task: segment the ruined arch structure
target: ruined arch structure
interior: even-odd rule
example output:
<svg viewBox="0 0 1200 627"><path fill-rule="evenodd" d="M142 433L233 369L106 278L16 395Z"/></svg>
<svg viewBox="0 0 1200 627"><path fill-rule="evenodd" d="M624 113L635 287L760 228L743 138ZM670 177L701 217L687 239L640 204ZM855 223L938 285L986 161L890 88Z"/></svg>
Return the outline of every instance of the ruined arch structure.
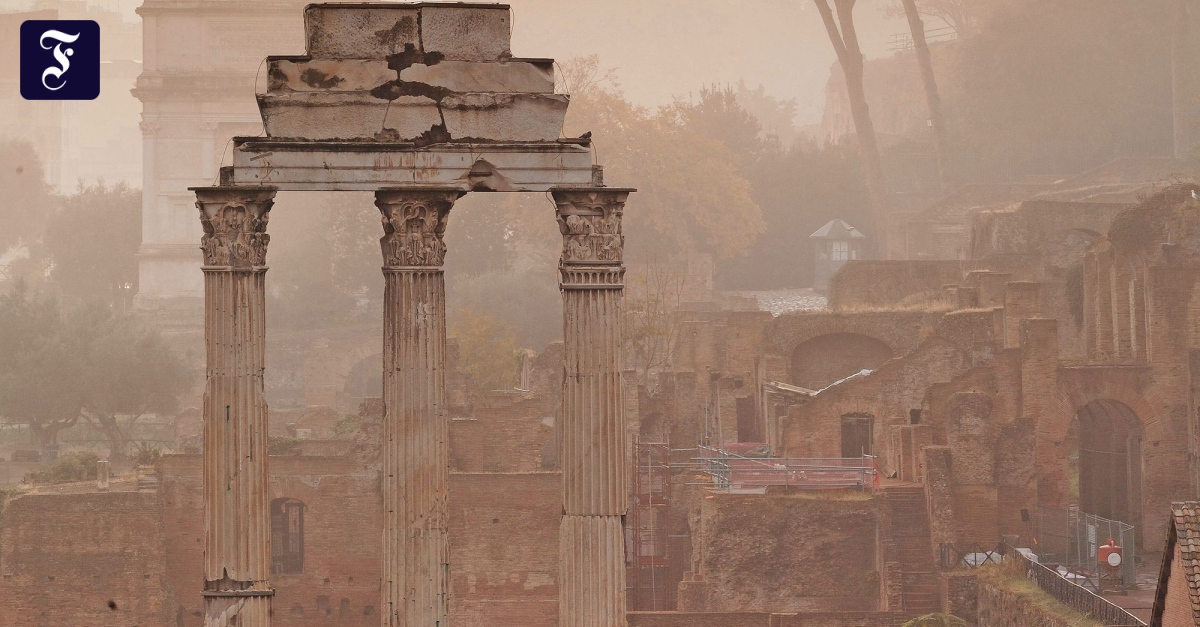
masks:
<svg viewBox="0 0 1200 627"><path fill-rule="evenodd" d="M221 171L221 186L193 188L202 226L207 371L204 400L205 570L205 624L209 627L265 627L271 623L270 520L267 481L267 410L263 392L267 226L276 190L371 190L381 217L385 307L383 331L384 424L382 450L383 526L381 610L383 627L447 626L449 571L447 489L449 470L443 237L454 202L467 192L538 191L552 194L564 243L559 270L564 302L564 380L560 437L563 515L560 530L560 624L566 627L617 627L625 625L625 567L623 521L627 502L626 433L619 362L624 271L622 217L629 189L605 187L586 138L559 139L568 97L553 93L552 60L513 58L509 49L510 13L505 5L420 3L416 4L316 4L305 8L307 56L267 57L269 88L258 97L267 137L233 139L233 165Z"/></svg>

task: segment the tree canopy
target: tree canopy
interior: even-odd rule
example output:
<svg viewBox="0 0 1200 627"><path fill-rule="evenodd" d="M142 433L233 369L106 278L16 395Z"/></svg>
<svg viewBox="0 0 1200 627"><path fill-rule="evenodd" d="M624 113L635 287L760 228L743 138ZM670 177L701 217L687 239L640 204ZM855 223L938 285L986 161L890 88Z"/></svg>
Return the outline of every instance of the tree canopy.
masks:
<svg viewBox="0 0 1200 627"><path fill-rule="evenodd" d="M111 308L94 304L65 307L55 298L40 294L19 283L0 296L0 353L6 357L0 361L0 418L11 423L27 425L35 442L42 447L56 443L59 431L74 426L82 417L107 434L115 455L123 454L130 426L146 413L174 411L178 396L185 390L191 376L182 360L167 346L159 333L133 317L115 314Z"/></svg>

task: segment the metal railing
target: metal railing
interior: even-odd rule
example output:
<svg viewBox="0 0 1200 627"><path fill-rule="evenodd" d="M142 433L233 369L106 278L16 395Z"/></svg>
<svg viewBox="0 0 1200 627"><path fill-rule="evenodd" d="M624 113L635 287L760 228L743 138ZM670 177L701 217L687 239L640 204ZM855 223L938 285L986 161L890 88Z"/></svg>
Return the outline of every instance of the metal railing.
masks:
<svg viewBox="0 0 1200 627"><path fill-rule="evenodd" d="M694 460L699 470L709 476L715 489L737 493L762 493L770 486L785 486L808 490L856 488L874 492L879 480L876 457L870 456L847 458L797 458L749 457L712 447L697 447Z"/></svg>
<svg viewBox="0 0 1200 627"><path fill-rule="evenodd" d="M945 571L978 568L987 564L999 564L1002 559L1003 549L999 547L987 548L975 543L960 546L950 543L940 543L938 547L938 559L941 570Z"/></svg>
<svg viewBox="0 0 1200 627"><path fill-rule="evenodd" d="M1005 558L1018 560L1028 579L1059 601L1086 616L1107 626L1118 627L1146 627L1145 623L1122 608L1082 586L1067 579L1057 571L1033 560L1023 553L1012 547L1005 547Z"/></svg>

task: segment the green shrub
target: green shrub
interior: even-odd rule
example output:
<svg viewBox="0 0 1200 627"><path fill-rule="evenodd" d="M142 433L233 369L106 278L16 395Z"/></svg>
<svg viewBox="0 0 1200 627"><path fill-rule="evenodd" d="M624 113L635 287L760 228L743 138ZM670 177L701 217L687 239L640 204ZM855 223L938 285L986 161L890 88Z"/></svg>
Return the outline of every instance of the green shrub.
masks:
<svg viewBox="0 0 1200 627"><path fill-rule="evenodd" d="M148 466L156 464L161 458L162 454L160 449L147 443L143 442L138 444L134 457L134 461L137 465Z"/></svg>
<svg viewBox="0 0 1200 627"><path fill-rule="evenodd" d="M38 470L31 471L25 475L25 481L31 483L47 483L51 484L91 480L96 480L98 455L92 452L75 452L63 455L51 465Z"/></svg>

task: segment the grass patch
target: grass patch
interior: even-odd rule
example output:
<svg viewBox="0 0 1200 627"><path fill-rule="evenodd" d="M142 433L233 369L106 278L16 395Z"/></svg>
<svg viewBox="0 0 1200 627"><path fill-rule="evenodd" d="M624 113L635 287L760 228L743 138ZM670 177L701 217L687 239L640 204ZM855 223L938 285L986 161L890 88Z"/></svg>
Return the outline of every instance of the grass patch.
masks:
<svg viewBox="0 0 1200 627"><path fill-rule="evenodd" d="M1103 623L1088 618L1056 599L1020 572L1020 561L1014 558L1004 560L1003 564L988 564L978 569L980 581L1002 590L1021 596L1033 607L1047 616L1061 620L1076 627L1104 627Z"/></svg>

